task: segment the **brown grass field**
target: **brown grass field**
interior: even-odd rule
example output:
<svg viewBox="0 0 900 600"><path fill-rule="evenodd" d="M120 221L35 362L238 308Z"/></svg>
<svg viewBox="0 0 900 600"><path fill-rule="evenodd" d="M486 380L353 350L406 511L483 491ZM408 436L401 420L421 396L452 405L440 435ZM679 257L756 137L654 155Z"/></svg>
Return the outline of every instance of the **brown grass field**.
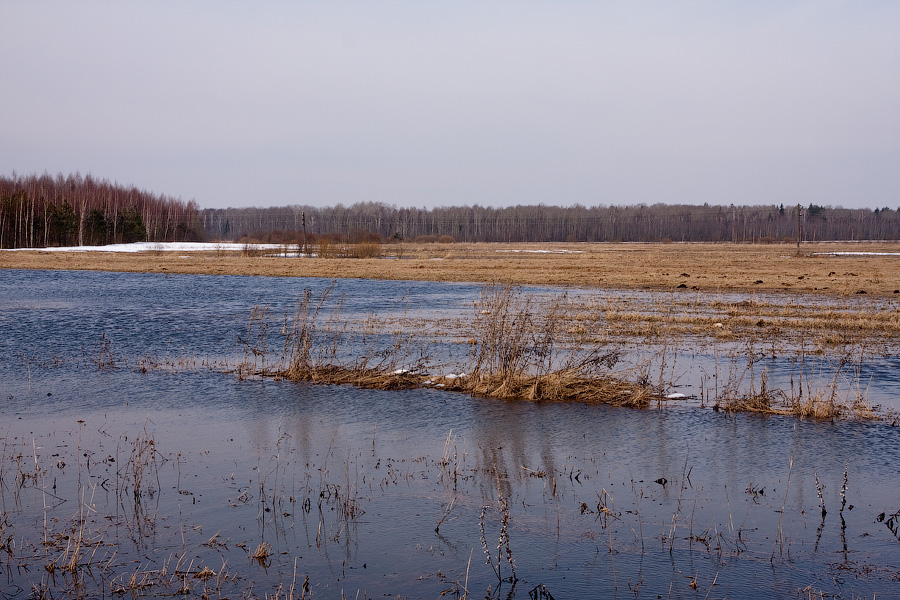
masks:
<svg viewBox="0 0 900 600"><path fill-rule="evenodd" d="M295 258L237 252L173 252L155 251L140 253L0 251L0 269L48 269L195 274L245 275L469 282L492 282L600 288L661 290L674 289L722 292L783 291L841 296L864 293L879 296L893 296L900 287L900 256L837 256L819 253L844 252L900 252L900 243L806 243L799 252L795 245L711 244L635 244L619 243L585 244L388 244L380 246L381 258Z"/></svg>

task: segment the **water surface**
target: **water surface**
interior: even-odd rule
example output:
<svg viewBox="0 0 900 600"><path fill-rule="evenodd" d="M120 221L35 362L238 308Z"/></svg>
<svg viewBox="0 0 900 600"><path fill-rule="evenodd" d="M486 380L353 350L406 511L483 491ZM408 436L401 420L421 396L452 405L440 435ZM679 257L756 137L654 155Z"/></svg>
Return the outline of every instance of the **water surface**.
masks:
<svg viewBox="0 0 900 600"><path fill-rule="evenodd" d="M541 584L557 599L592 596L707 598L805 597L820 593L849 597L890 597L900 574L900 545L890 516L900 511L895 473L900 451L897 430L888 423L824 422L723 413L692 407L635 410L598 406L506 403L428 389L394 392L245 379L201 367L203 362L238 356L252 307L268 303L274 315L291 309L304 288L325 289L330 281L299 279L6 271L0 281L0 393L0 442L3 452L0 464L0 589L6 597L27 598L35 587L58 597L123 593L164 597L183 590L232 597L269 594L293 582L314 597L435 597L463 595L525 598ZM430 310L452 319L470 313L481 286L408 282L339 281L346 318ZM196 358L196 363L140 372L140 358ZM254 561L250 555L267 543L268 559ZM197 577L206 566L218 575Z"/></svg>

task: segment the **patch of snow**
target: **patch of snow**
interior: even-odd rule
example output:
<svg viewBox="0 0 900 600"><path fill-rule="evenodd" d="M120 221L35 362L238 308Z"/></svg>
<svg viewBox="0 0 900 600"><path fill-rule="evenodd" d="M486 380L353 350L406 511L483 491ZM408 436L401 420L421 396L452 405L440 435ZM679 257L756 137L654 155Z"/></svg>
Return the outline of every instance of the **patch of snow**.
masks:
<svg viewBox="0 0 900 600"><path fill-rule="evenodd" d="M666 399L684 399L688 397L684 394L675 392L677 393L671 393L666 396Z"/></svg>
<svg viewBox="0 0 900 600"><path fill-rule="evenodd" d="M518 253L541 253L558 254L579 253L583 253L583 251L574 250L552 249L531 250L517 249L500 249L495 252Z"/></svg>
<svg viewBox="0 0 900 600"><path fill-rule="evenodd" d="M102 252L133 253L157 251L167 252L172 251L184 252L207 251L242 251L248 246L254 250L282 250L284 246L277 244L245 244L241 243L183 242L137 242L126 244L112 244L100 246L79 246L35 248L17 248L11 250L35 250L51 252L87 252L91 251Z"/></svg>
<svg viewBox="0 0 900 600"><path fill-rule="evenodd" d="M838 251L836 252L827 252L813 253L813 255L840 256L900 256L900 252L875 252L853 251Z"/></svg>

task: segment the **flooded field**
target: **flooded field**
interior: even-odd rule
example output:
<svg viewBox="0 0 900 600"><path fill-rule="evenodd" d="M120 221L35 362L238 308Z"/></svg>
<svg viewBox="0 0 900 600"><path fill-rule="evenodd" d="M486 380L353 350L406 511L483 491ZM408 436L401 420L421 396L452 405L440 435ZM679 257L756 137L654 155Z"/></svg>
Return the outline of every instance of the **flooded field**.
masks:
<svg viewBox="0 0 900 600"><path fill-rule="evenodd" d="M690 333L689 344L663 348L607 328L605 341L620 348L624 367L639 365L688 397L638 410L599 405L511 403L427 388L388 392L237 376L233 369L251 353L254 359L277 360L279 326L307 287L320 294L328 280L65 272L5 271L0 282L0 511L0 592L3 598L165 596L320 598L439 597L567 598L601 596L646 598L889 597L900 585L900 488L895 481L900 442L893 420L818 420L713 411L706 391L727 374L742 342ZM459 372L472 351L467 326L478 311L481 285L342 280L335 283L343 321L374 337L415 326L437 370ZM898 407L896 364L892 357L870 352L841 377L841 394L856 388L887 414ZM834 355L801 352L786 339L757 364L766 367L769 385L787 387L803 368L832 382ZM573 303L659 304L658 296L569 291ZM264 349L249 317L260 305L267 309L270 336ZM572 336L599 332L599 319L590 325ZM527 293L552 296L559 291L531 288Z"/></svg>

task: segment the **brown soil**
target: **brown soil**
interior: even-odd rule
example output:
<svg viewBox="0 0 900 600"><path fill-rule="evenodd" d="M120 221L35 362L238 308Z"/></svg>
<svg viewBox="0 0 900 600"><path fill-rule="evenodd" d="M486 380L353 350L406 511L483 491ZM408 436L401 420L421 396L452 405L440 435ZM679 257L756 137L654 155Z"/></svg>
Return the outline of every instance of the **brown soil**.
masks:
<svg viewBox="0 0 900 600"><path fill-rule="evenodd" d="M707 292L788 290L792 292L837 295L862 294L893 295L900 286L900 256L839 256L817 254L843 251L900 252L900 243L838 243L804 244L800 252L792 245L710 244L472 244L382 245L383 258L288 258L276 256L247 256L240 252L215 252L193 253L156 251L143 253L0 251L0 269L51 269L202 274L484 282L558 285L594 288L699 290Z"/></svg>

